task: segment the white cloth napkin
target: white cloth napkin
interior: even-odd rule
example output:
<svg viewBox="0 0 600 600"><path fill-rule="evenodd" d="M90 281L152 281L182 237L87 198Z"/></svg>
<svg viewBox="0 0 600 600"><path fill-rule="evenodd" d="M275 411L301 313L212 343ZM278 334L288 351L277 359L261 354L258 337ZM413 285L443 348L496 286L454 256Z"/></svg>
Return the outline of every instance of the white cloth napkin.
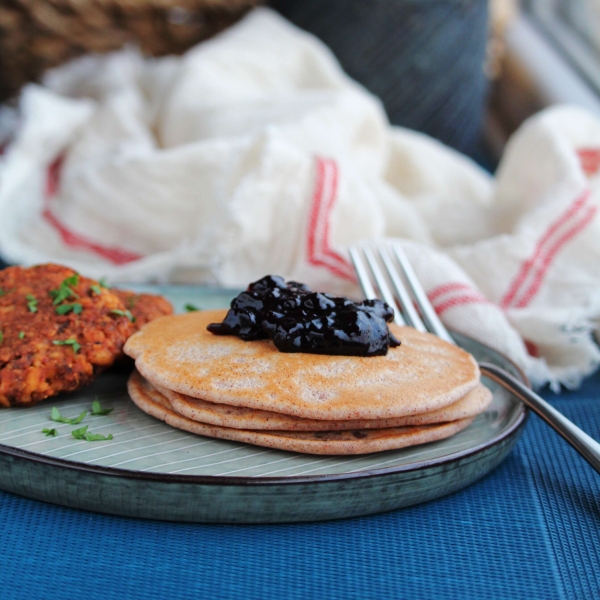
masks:
<svg viewBox="0 0 600 600"><path fill-rule="evenodd" d="M146 60L131 48L106 56L87 56L48 73L43 86L29 85L21 95L21 125L0 166L0 254L10 262L29 264L51 261L67 264L92 277L107 276L112 282L153 281L205 282L238 287L272 272L336 293L359 295L346 246L361 239L401 238L433 304L446 324L505 353L524 368L535 384L575 386L600 364L600 352L592 337L600 314L600 222L596 215L600 198L600 119L574 107L551 108L528 120L511 140L494 179L470 160L426 136L389 125L379 101L343 73L330 52L318 41L265 8L254 10L239 24L181 57Z"/></svg>

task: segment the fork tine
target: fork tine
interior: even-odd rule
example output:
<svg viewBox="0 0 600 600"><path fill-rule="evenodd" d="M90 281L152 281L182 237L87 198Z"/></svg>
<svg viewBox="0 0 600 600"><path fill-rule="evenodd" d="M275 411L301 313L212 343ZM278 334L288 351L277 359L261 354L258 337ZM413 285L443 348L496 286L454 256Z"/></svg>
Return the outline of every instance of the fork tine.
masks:
<svg viewBox="0 0 600 600"><path fill-rule="evenodd" d="M419 282L407 258L399 244L393 243L392 248L405 277L406 281L419 308L429 331L441 338L451 343L455 343L435 312L427 296Z"/></svg>
<svg viewBox="0 0 600 600"><path fill-rule="evenodd" d="M363 246L362 251L379 290L384 301L394 309L394 322L399 325L407 325L402 316L401 311L396 302L394 297L372 252L369 248ZM364 294L367 299L375 299L379 298L372 285L368 269L360 253L357 248L351 247L349 251L351 259L355 267L359 281Z"/></svg>
<svg viewBox="0 0 600 600"><path fill-rule="evenodd" d="M377 261L373 253L370 248L366 247L362 249L370 267L382 297L385 302L394 309L394 321L399 325L407 325L393 295Z"/></svg>
<svg viewBox="0 0 600 600"><path fill-rule="evenodd" d="M377 299L377 295L372 285L367 269L361 256L357 248L352 246L349 250L350 257L356 271L360 286L366 299Z"/></svg>
<svg viewBox="0 0 600 600"><path fill-rule="evenodd" d="M428 331L423 321L414 307L412 299L409 294L389 253L386 247L382 246L379 249L379 253L387 272L388 277L392 283L402 310L403 315L408 324L418 330L424 332Z"/></svg>

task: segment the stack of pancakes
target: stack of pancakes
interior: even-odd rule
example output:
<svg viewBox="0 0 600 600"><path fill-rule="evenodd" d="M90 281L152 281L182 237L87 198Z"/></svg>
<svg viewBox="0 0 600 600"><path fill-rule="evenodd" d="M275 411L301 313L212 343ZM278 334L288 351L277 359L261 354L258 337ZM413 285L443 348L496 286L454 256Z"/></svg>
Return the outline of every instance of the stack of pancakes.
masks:
<svg viewBox="0 0 600 600"><path fill-rule="evenodd" d="M491 402L491 392L481 384L478 366L470 354L434 336L407 327L389 326L402 345L390 349L386 356L362 357L279 352L270 340L246 342L234 336L216 336L206 330L208 323L221 322L227 311L203 311L157 319L129 338L123 350L135 360L136 368L128 384L130 396L143 411L177 428L202 435L303 453L337 455L370 453L430 442L448 437L467 427Z"/></svg>

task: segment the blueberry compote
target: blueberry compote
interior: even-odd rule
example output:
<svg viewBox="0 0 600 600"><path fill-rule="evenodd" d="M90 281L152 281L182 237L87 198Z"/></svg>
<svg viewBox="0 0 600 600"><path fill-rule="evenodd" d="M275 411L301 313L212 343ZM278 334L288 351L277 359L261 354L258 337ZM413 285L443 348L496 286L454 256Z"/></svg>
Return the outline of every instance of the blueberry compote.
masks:
<svg viewBox="0 0 600 600"><path fill-rule="evenodd" d="M357 304L346 298L313 292L303 284L291 281L287 283L280 276L267 276L249 285L248 289L237 296L231 303L231 307L222 323L208 324L208 330L217 335L236 335L246 341L271 338L279 351L339 355L366 356L386 355L389 347L395 347L401 344L389 330L387 325L393 318L393 309L380 300L367 300Z"/></svg>

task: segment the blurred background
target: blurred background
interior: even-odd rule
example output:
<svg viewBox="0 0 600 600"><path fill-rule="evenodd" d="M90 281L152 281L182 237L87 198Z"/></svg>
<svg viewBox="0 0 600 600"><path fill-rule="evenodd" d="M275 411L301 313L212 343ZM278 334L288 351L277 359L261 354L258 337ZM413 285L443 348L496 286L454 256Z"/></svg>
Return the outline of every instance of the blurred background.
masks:
<svg viewBox="0 0 600 600"><path fill-rule="evenodd" d="M528 116L547 105L559 102L575 102L599 112L600 108L600 0L397 0L168 0L0 0L0 102L7 106L13 105L21 87L28 81L36 81L49 68L86 53L107 52L129 43L138 44L147 55L177 54L225 29L256 5L267 3L300 27L314 33L331 48L348 74L382 99L391 122L426 133L471 156L493 171L508 136ZM8 143L10 135L10 123L0 123L0 144Z"/></svg>

